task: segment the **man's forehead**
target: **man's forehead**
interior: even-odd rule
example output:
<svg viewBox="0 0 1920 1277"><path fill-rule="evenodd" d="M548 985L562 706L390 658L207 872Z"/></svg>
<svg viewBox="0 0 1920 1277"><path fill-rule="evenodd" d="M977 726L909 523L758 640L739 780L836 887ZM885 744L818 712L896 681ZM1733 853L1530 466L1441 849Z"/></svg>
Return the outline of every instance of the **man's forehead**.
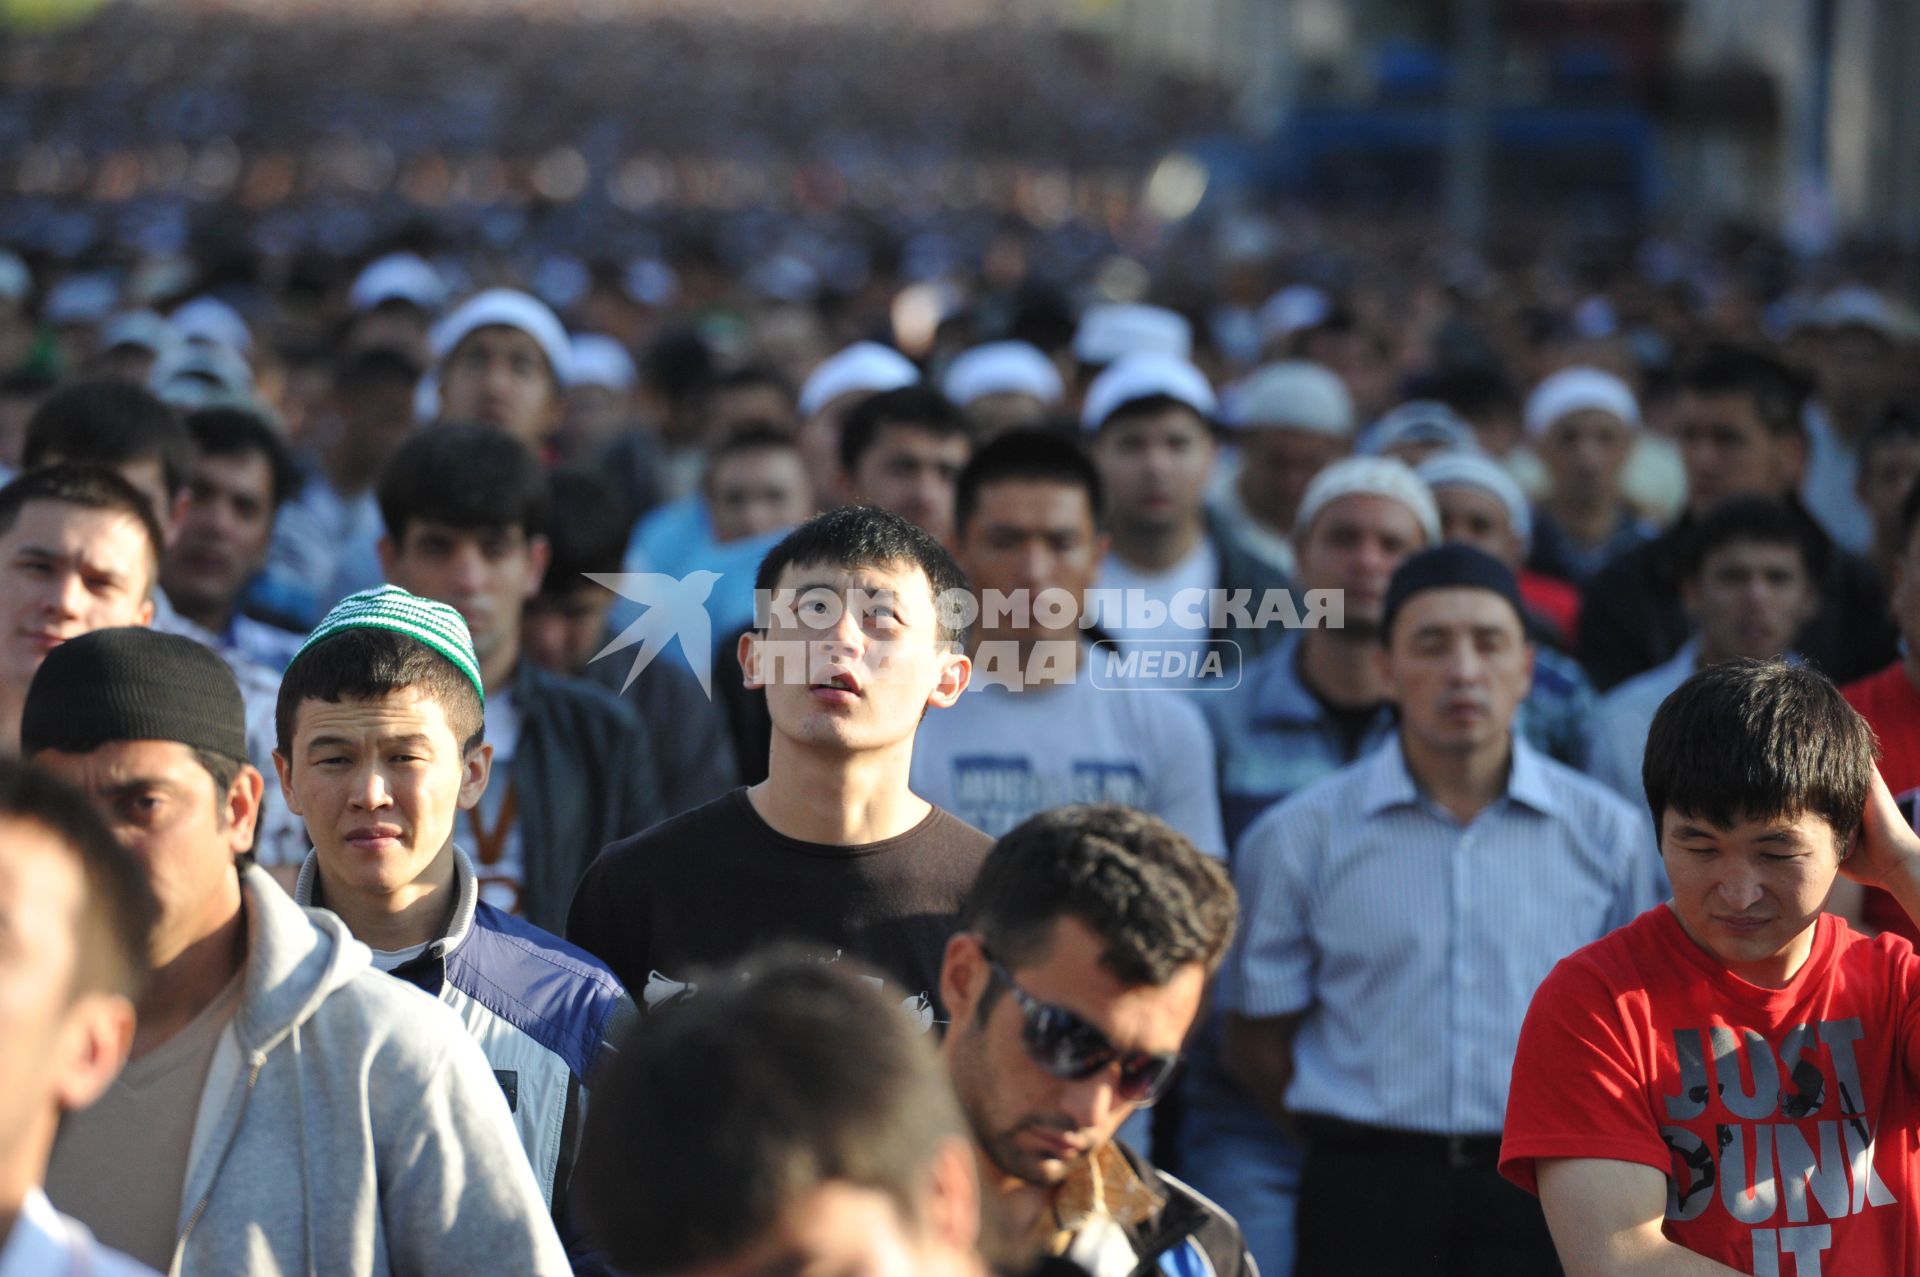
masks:
<svg viewBox="0 0 1920 1277"><path fill-rule="evenodd" d="M810 564L797 563L788 565L782 572L776 588L799 589L823 587L840 591L859 589L874 593L885 591L911 595L925 595L932 589L929 579L919 565L904 561L850 567L818 563Z"/></svg>
<svg viewBox="0 0 1920 1277"><path fill-rule="evenodd" d="M86 775L105 785L132 778L170 779L187 767L200 767L199 761L191 747L179 741L165 740L126 740L103 742L88 750L78 751L47 749L36 752L28 760L34 764L67 775Z"/></svg>
<svg viewBox="0 0 1920 1277"><path fill-rule="evenodd" d="M1668 806L1663 813L1662 825L1666 829L1708 834L1730 840L1825 834L1831 838L1834 831L1827 819L1816 812L1807 811L1761 816L1733 812L1730 824L1723 824L1711 817L1685 812Z"/></svg>
<svg viewBox="0 0 1920 1277"><path fill-rule="evenodd" d="M1475 586L1439 586L1422 590L1407 598L1395 623L1396 630L1408 631L1423 627L1472 627L1496 626L1521 631L1524 627L1511 602L1495 591Z"/></svg>
<svg viewBox="0 0 1920 1277"><path fill-rule="evenodd" d="M386 735L410 734L439 728L450 731L444 709L424 688L408 685L380 695L367 697L344 697L337 701L310 698L302 700L297 707L296 736L303 739L319 735L356 735L372 733Z"/></svg>

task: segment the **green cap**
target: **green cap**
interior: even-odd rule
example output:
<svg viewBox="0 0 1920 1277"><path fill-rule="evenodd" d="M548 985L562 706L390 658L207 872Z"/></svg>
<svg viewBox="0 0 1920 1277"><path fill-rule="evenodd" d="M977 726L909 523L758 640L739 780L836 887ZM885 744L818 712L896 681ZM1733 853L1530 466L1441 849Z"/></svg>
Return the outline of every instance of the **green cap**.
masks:
<svg viewBox="0 0 1920 1277"><path fill-rule="evenodd" d="M443 603L417 596L398 586L386 585L348 595L321 620L289 663L289 668L314 646L341 632L357 629L383 629L408 636L436 650L470 680L484 707L485 694L467 623L455 609Z"/></svg>

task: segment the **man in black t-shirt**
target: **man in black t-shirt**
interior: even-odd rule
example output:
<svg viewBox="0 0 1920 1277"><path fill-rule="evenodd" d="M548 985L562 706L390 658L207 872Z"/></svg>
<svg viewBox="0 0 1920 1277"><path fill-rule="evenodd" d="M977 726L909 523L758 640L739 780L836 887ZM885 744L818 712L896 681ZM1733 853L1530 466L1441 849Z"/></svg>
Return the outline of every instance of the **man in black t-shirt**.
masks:
<svg viewBox="0 0 1920 1277"><path fill-rule="evenodd" d="M750 686L764 687L773 727L768 777L606 848L574 895L567 937L604 960L650 1010L698 992L686 979L691 966L726 967L750 950L777 939L797 942L823 961L860 958L899 983L899 1003L926 1026L935 1022L941 959L956 913L991 842L985 835L918 797L907 787L914 737L926 709L953 705L971 675L960 615L939 605L965 592L965 577L934 538L896 514L854 506L807 521L769 552L756 577L756 627L740 638L739 660Z"/></svg>

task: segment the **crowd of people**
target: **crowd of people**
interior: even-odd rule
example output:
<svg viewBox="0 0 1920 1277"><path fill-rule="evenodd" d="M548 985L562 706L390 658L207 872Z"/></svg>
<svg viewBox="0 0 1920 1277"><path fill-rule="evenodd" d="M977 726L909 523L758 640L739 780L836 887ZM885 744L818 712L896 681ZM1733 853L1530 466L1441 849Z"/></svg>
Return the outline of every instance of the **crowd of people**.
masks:
<svg viewBox="0 0 1920 1277"><path fill-rule="evenodd" d="M0 1273L1295 1273L1910 1272L1919 1261L1920 962L1920 401L1911 259L1870 253L1804 263L1751 236L1617 238L1535 221L1480 257L1449 250L1411 219L1235 209L1149 236L1129 219L739 213L716 233L657 222L641 255L420 233L301 257L252 209L217 255L133 240L66 253L45 205L0 267L0 1077ZM861 115L889 116L896 86L846 75ZM771 109L768 144L819 128Z"/></svg>

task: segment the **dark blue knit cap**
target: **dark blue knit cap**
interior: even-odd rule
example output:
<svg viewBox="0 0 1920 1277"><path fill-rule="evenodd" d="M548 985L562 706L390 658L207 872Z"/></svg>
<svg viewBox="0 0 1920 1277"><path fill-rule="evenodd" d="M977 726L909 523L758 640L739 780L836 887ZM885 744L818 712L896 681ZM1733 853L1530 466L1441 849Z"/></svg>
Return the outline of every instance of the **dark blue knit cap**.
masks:
<svg viewBox="0 0 1920 1277"><path fill-rule="evenodd" d="M1447 543L1416 554L1403 561L1392 577L1386 594L1381 631L1382 641L1390 640L1394 622L1400 610L1414 596L1426 590L1450 588L1471 588L1489 590L1505 600L1514 608L1524 634L1526 627L1526 612L1515 575L1507 566L1479 549L1459 543Z"/></svg>

